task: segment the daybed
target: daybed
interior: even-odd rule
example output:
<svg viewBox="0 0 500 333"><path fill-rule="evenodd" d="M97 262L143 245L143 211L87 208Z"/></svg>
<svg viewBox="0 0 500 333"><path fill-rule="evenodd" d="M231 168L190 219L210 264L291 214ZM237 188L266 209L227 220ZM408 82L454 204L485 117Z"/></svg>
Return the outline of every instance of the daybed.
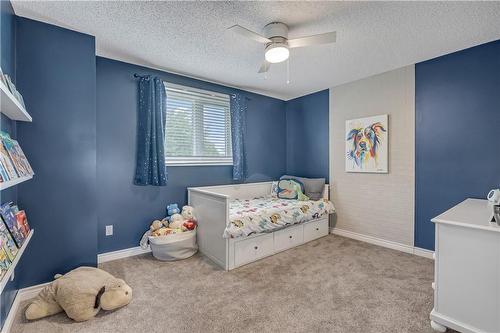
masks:
<svg viewBox="0 0 500 333"><path fill-rule="evenodd" d="M226 270L230 270L235 268L327 235L329 231L328 222L329 213L333 212L333 204L328 201L329 193L329 186L325 185L323 193L323 199L319 201L303 201L276 199L270 198L272 182L255 183L187 188L189 205L194 206L198 222L197 235L199 251ZM259 218L261 222L248 226L248 221ZM243 228L239 228L242 219L246 219L247 225Z"/></svg>

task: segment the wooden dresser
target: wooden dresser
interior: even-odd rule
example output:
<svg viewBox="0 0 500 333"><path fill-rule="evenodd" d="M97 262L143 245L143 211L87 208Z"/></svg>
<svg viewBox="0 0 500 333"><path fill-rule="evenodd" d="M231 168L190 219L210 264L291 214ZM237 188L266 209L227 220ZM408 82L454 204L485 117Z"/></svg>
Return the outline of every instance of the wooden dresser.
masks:
<svg viewBox="0 0 500 333"><path fill-rule="evenodd" d="M492 213L492 207L487 200L468 199L431 220L435 223L436 237L435 256L434 308L430 315L432 327L437 331L444 332L448 328L463 332L500 333L500 227L489 223Z"/></svg>

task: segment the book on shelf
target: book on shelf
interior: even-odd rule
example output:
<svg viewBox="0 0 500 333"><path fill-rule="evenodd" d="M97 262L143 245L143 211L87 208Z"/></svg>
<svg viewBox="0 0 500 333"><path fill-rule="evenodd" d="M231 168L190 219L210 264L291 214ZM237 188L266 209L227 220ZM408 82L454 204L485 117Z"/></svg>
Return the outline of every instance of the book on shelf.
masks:
<svg viewBox="0 0 500 333"><path fill-rule="evenodd" d="M0 214L5 225L12 236L18 248L20 248L24 242L25 238L21 229L18 224L18 221L12 207L12 203L5 203L0 206Z"/></svg>
<svg viewBox="0 0 500 333"><path fill-rule="evenodd" d="M22 164L26 171L26 175L30 176L34 175L34 172L24 153L21 148L19 144L16 140L12 140L14 153L20 160L21 164Z"/></svg>
<svg viewBox="0 0 500 333"><path fill-rule="evenodd" d="M0 131L0 182L3 182L21 177L32 176L34 173L32 168L20 146L18 142L10 137L8 133Z"/></svg>
<svg viewBox="0 0 500 333"><path fill-rule="evenodd" d="M4 278L3 277L8 270L11 264L11 262L8 257L3 247L4 246L0 247L0 278Z"/></svg>
<svg viewBox="0 0 500 333"><path fill-rule="evenodd" d="M15 213L15 215L17 222L18 229L20 230L24 238L27 238L31 230L28 222L26 214L24 210L20 210Z"/></svg>
<svg viewBox="0 0 500 333"><path fill-rule="evenodd" d="M4 222L0 223L0 242L10 260L13 261L16 255L17 255L18 249L15 242L12 237L10 233L6 228Z"/></svg>
<svg viewBox="0 0 500 333"><path fill-rule="evenodd" d="M12 163L8 153L3 144L1 144L0 147L0 161L2 165L2 167L5 171L6 172L7 180L10 180L18 178L18 175Z"/></svg>

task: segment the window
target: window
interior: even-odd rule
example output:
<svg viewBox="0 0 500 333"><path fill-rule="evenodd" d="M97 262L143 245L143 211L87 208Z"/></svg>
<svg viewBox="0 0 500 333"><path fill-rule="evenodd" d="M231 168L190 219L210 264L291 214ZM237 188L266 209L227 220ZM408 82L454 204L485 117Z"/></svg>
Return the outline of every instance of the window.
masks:
<svg viewBox="0 0 500 333"><path fill-rule="evenodd" d="M166 145L166 165L232 165L232 160L230 109L230 99L229 95L216 93L173 84L165 83L167 96L165 141Z"/></svg>

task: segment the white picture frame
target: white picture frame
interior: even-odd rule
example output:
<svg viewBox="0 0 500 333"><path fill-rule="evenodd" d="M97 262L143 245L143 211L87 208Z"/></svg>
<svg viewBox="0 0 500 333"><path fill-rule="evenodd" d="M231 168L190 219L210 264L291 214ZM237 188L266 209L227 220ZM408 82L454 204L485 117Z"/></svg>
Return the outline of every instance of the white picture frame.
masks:
<svg viewBox="0 0 500 333"><path fill-rule="evenodd" d="M389 173L389 118L388 114L380 115L349 120L346 121L345 138L345 171L357 173Z"/></svg>

